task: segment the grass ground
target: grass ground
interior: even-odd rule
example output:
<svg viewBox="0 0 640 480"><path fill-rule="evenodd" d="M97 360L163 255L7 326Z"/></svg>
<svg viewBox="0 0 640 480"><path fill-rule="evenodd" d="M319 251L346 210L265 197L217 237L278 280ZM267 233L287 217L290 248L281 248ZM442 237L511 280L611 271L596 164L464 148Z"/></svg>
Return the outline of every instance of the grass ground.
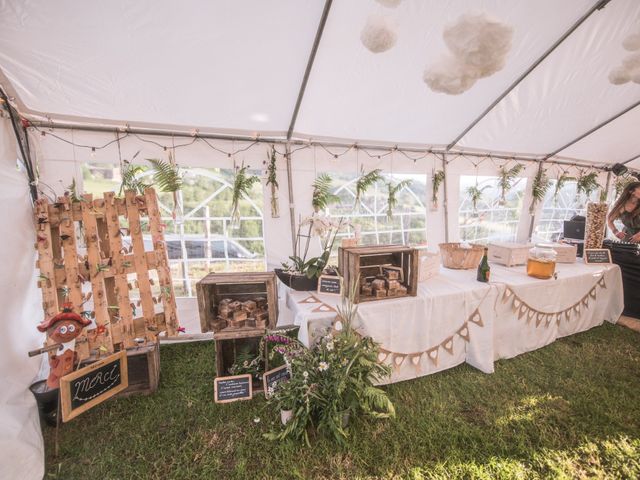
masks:
<svg viewBox="0 0 640 480"><path fill-rule="evenodd" d="M304 479L405 478L412 479L493 478L640 478L640 334L621 327L609 324L565 339L537 351L497 363L495 375L486 375L466 365L420 379L387 387L398 413L396 420L366 421L355 425L347 448L342 449L320 438L309 448L292 443L271 443L261 437L277 418L261 397L252 401L220 405L212 401L214 359L212 342L167 346L161 348L162 370L160 389L155 395L106 402L62 427L59 436L60 454L53 458L53 429L45 430L48 478L73 479L262 479Z"/></svg>

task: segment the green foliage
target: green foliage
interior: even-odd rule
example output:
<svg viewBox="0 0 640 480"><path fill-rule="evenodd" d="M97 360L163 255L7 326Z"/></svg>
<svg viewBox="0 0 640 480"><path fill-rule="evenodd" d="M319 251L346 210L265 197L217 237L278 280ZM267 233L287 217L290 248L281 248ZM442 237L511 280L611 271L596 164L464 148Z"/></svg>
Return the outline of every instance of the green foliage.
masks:
<svg viewBox="0 0 640 480"><path fill-rule="evenodd" d="M381 173L382 169L375 169L365 174L362 169L360 177L356 180L356 193L354 201L354 209L358 208L361 198L365 194L367 190L378 182L384 179Z"/></svg>
<svg viewBox="0 0 640 480"><path fill-rule="evenodd" d="M432 180L432 202L437 204L438 198L439 189L445 178L445 174L443 170L439 170L434 173Z"/></svg>
<svg viewBox="0 0 640 480"><path fill-rule="evenodd" d="M566 184L570 181L575 181L576 179L565 172L563 172L558 178L555 186L553 198L554 204L556 204L560 193Z"/></svg>
<svg viewBox="0 0 640 480"><path fill-rule="evenodd" d="M622 193L625 187L630 183L638 180L634 177L629 175L624 175L616 178L615 185L615 195L617 199Z"/></svg>
<svg viewBox="0 0 640 480"><path fill-rule="evenodd" d="M349 425L361 417L388 418L395 416L395 408L384 390L374 387L376 383L390 375L392 368L378 361L379 346L369 337L361 337L352 326L357 314L357 305L353 304L358 284L354 282L346 296L343 292L342 307L334 324L334 331L320 338L312 348L306 349L300 344L284 356L291 367L291 381L276 390L272 403L293 410L293 417L282 430L265 434L271 440L297 439L310 444L308 430L314 426L319 433L344 446L349 435Z"/></svg>
<svg viewBox="0 0 640 480"><path fill-rule="evenodd" d="M391 218L393 215L393 210L397 205L397 196L402 189L411 185L412 181L408 179L406 179L399 182L395 185L390 182L387 183L387 218Z"/></svg>
<svg viewBox="0 0 640 480"><path fill-rule="evenodd" d="M151 185L144 182L140 179L140 175L145 171L145 167L139 165L135 165L124 159L122 166L121 173L122 180L119 189L118 196L121 197L125 191L132 190L137 194L142 195L145 189L150 187Z"/></svg>
<svg viewBox="0 0 640 480"><path fill-rule="evenodd" d="M240 216L239 203L242 197L248 196L254 184L259 183L260 181L259 177L255 175L249 175L248 172L249 166L242 165L241 167L235 167L235 173L233 183L231 206L231 213L232 225L239 226Z"/></svg>
<svg viewBox="0 0 640 480"><path fill-rule="evenodd" d="M70 198L73 203L81 202L85 199L78 193L77 186L75 178L73 178L71 183L66 189Z"/></svg>
<svg viewBox="0 0 640 480"><path fill-rule="evenodd" d="M312 205L315 212L319 212L326 209L330 204L337 203L340 201L339 197L331 192L332 188L332 178L327 174L322 172L314 181L312 185L313 189L312 200Z"/></svg>
<svg viewBox="0 0 640 480"><path fill-rule="evenodd" d="M472 186L471 186L466 189L466 194L470 199L472 203L473 211L477 211L477 203L482 199L483 193L489 187L488 185L481 188L480 189L477 184Z"/></svg>
<svg viewBox="0 0 640 480"><path fill-rule="evenodd" d="M266 185L271 185L273 189L278 189L279 185L277 179L276 151L275 147L276 146L272 145L267 156L268 160L267 162L267 167L266 171L267 175Z"/></svg>
<svg viewBox="0 0 640 480"><path fill-rule="evenodd" d="M154 171L153 175L153 179L160 191L172 193L178 191L182 187L184 175L176 164L175 164L158 159L146 159L151 164Z"/></svg>
<svg viewBox="0 0 640 480"><path fill-rule="evenodd" d="M536 175L533 180L532 185L532 202L530 208L530 213L534 213L537 204L543 201L551 185L551 181L546 173L546 170L540 167Z"/></svg>
<svg viewBox="0 0 640 480"><path fill-rule="evenodd" d="M587 198L588 199L593 191L594 191L599 187L598 180L598 172L592 172L588 174L581 172L577 180L577 195L584 193Z"/></svg>
<svg viewBox="0 0 640 480"><path fill-rule="evenodd" d="M498 186L501 192L500 197L500 202L502 205L506 204L506 194L512 189L513 183L517 178L524 168L522 164L518 164L507 170L505 166L500 167L499 172Z"/></svg>

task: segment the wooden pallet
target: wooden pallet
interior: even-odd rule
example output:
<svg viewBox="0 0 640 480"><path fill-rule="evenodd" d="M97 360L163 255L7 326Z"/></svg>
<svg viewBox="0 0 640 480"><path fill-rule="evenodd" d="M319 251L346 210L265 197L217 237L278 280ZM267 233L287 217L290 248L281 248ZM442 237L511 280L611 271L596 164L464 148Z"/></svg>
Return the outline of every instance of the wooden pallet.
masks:
<svg viewBox="0 0 640 480"><path fill-rule="evenodd" d="M39 284L42 292L44 313L47 318L59 312L63 302L70 302L77 313L86 315L95 321L95 327L87 329L76 341L76 350L81 360L125 348L132 348L139 344L139 339L148 344L156 343L158 334L164 331L169 336L177 335L178 328L177 308L155 190L148 188L143 196L131 191L125 193L125 198L117 198L113 192L104 193L104 198L94 200L91 194L83 195L81 201L73 202L69 196L60 197L53 205L45 197L38 200L34 208L37 235L35 247L38 252ZM143 234L149 234L154 248L145 252ZM150 275L151 270L156 270L159 284L154 297L153 281ZM138 301L131 294L132 290L140 291ZM130 244L123 242L123 236L130 236ZM148 225L148 232L143 232L143 222ZM129 277L134 275L136 279L132 281ZM122 222L129 227L122 228Z"/></svg>

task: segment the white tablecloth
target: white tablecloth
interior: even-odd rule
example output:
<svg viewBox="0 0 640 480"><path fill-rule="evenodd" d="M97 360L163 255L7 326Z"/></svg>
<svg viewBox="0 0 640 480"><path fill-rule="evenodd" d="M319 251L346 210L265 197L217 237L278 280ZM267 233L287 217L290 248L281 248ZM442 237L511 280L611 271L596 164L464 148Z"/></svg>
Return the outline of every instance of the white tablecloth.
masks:
<svg viewBox="0 0 640 480"><path fill-rule="evenodd" d="M509 268L491 265L491 283L483 284L475 281L475 270L453 270L441 268L439 275L419 284L417 296L361 303L356 328L361 334L370 336L381 345L385 361L394 366L390 382L402 381L436 372L466 362L486 373L492 373L494 360L510 357L545 346L557 338L589 329L605 321L616 322L623 309L623 299L620 269L615 265L585 265L580 261L575 264L557 264L558 279L540 280L526 276L525 267ZM295 324L300 326L299 339L307 345L325 332L336 316L336 311L322 311L339 304L340 297L286 289L286 305L292 312ZM579 312L572 310L570 314L551 315L573 306L580 301ZM522 312L514 306L514 298L517 305L526 304ZM581 303L586 294L588 306Z"/></svg>

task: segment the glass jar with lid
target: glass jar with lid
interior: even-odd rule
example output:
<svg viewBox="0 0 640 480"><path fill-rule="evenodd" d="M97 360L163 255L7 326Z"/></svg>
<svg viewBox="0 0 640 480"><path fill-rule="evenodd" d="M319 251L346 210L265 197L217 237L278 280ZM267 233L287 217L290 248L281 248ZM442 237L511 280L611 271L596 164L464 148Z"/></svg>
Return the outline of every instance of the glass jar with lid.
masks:
<svg viewBox="0 0 640 480"><path fill-rule="evenodd" d="M527 265L527 274L533 277L543 279L548 279L554 276L555 271L557 254L552 245L543 243L539 243L529 250Z"/></svg>

